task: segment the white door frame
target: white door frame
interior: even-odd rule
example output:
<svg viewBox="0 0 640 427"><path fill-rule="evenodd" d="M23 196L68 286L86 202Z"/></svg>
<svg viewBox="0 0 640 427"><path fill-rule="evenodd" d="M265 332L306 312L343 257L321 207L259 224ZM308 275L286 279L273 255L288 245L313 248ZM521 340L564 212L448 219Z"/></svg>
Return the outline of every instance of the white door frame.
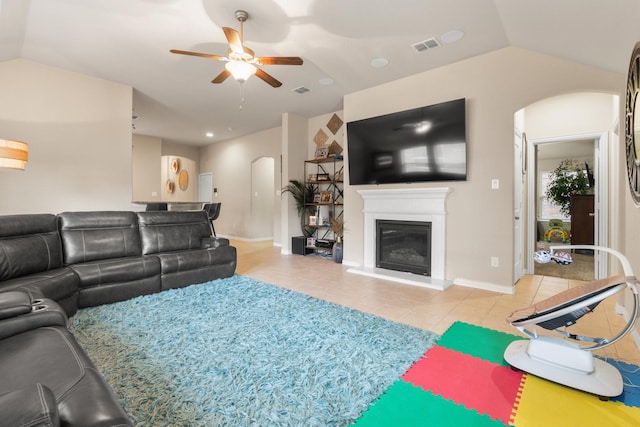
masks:
<svg viewBox="0 0 640 427"><path fill-rule="evenodd" d="M514 138L514 158L515 162L514 173L514 204L513 208L514 230L513 246L514 250L514 273L513 282L514 284L526 273L524 268L526 252L524 252L525 243L523 243L524 238L523 223L522 219L524 211L523 200L523 190L525 186L526 134L516 128Z"/></svg>
<svg viewBox="0 0 640 427"><path fill-rule="evenodd" d="M608 167L608 132L596 132L583 134L535 139L529 140L527 146L527 187L528 191L527 204L527 238L525 244L525 251L527 259L526 273L533 274L534 266L533 256L536 228L537 215L535 210L536 204L535 181L537 176L536 169L536 158L535 153L537 145L547 143L589 139L594 140L594 175L596 182L594 205L595 214L594 239L594 244L607 247L609 238L608 233L608 178L609 174ZM595 279L605 278L608 273L607 257L605 252L597 252L594 258L595 263Z"/></svg>

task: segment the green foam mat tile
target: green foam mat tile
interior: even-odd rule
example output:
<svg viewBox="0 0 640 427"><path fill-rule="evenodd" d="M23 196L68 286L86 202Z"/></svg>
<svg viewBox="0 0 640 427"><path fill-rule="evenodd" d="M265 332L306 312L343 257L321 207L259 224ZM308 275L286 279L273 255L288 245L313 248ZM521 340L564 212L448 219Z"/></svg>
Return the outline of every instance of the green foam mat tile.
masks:
<svg viewBox="0 0 640 427"><path fill-rule="evenodd" d="M505 427L506 425L499 421L493 420L487 416L467 409L463 406L442 398L405 382L399 379L369 407L353 425L360 427L388 427L393 426L412 427L416 426L443 427L458 427L462 426L485 427Z"/></svg>
<svg viewBox="0 0 640 427"><path fill-rule="evenodd" d="M509 344L513 341L524 338L517 335L510 334L462 322L454 322L438 340L437 344L444 347L504 366L508 366L503 357L504 351Z"/></svg>

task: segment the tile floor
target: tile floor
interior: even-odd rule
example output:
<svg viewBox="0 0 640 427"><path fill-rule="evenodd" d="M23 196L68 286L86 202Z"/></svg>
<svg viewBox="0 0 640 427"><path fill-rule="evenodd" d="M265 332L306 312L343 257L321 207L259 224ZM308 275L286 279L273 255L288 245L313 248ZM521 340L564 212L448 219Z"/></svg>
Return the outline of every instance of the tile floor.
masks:
<svg viewBox="0 0 640 427"><path fill-rule="evenodd" d="M252 243L235 240L231 242L238 249L238 260L237 273L285 288L402 323L429 330L441 334L456 320L462 321L514 334L520 333L504 321L505 317L514 310L524 307L583 282L559 278L529 275L520 280L513 295L509 295L454 285L444 292L367 277L347 272L348 267L318 256L281 255L280 248L273 246L271 241ZM615 296L606 300L592 313L584 317L572 328L574 332L610 338L624 326L624 319L614 311ZM617 343L600 350L596 354L640 365L640 351L629 334Z"/></svg>

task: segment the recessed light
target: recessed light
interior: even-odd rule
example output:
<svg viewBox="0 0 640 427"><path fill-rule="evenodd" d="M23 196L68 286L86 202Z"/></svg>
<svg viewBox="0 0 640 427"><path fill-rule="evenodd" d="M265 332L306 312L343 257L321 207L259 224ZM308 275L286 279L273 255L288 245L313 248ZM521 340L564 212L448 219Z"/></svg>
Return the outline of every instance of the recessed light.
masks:
<svg viewBox="0 0 640 427"><path fill-rule="evenodd" d="M319 79L319 83L326 86L331 85L335 82L334 81L333 79L328 77L324 77L324 78Z"/></svg>
<svg viewBox="0 0 640 427"><path fill-rule="evenodd" d="M440 36L441 40L445 43L452 43L461 39L464 35L465 34L461 31L457 30L453 30L445 33Z"/></svg>
<svg viewBox="0 0 640 427"><path fill-rule="evenodd" d="M212 132L207 132L206 135L206 137L211 138L215 137L214 136L214 133Z"/></svg>
<svg viewBox="0 0 640 427"><path fill-rule="evenodd" d="M372 67L376 68L380 68L384 67L389 64L389 60L385 58L379 57L381 58L376 58L371 61L370 63Z"/></svg>

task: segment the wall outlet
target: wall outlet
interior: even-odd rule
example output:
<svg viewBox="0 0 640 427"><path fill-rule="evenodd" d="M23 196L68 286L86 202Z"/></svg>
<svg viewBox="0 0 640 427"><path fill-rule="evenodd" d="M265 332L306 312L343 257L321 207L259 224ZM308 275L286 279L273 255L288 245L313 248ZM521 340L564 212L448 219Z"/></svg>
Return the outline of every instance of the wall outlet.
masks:
<svg viewBox="0 0 640 427"><path fill-rule="evenodd" d="M151 194L152 197L157 197L158 195L159 194L155 191L154 190Z"/></svg>
<svg viewBox="0 0 640 427"><path fill-rule="evenodd" d="M499 179L492 179L491 184L491 188L494 189L499 189L500 184Z"/></svg>
<svg viewBox="0 0 640 427"><path fill-rule="evenodd" d="M499 267L499 258L497 257L491 257L491 266L494 267Z"/></svg>

